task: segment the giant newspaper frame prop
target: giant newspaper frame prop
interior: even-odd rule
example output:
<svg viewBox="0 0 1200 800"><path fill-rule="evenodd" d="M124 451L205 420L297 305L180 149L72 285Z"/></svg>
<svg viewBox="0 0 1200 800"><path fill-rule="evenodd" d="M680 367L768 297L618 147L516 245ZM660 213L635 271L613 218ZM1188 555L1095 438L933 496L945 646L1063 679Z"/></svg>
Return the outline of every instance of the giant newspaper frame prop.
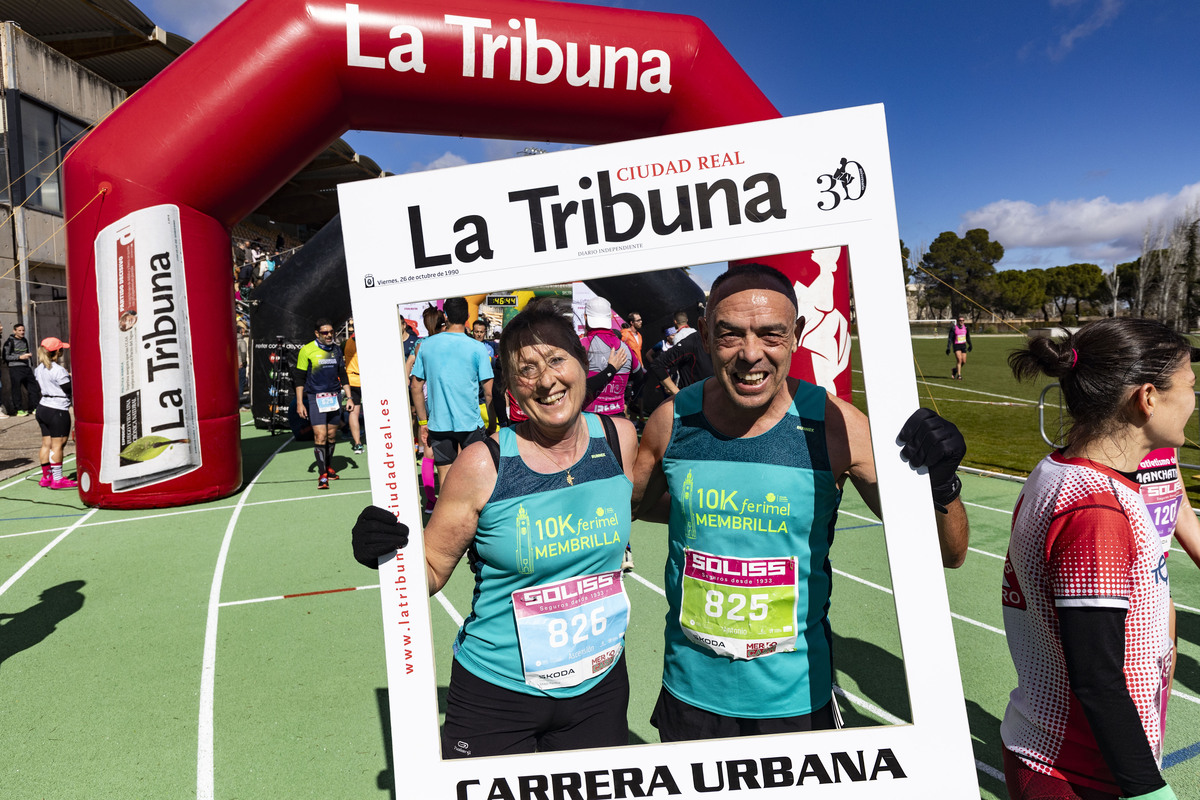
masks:
<svg viewBox="0 0 1200 800"><path fill-rule="evenodd" d="M884 797L979 796L927 477L911 470L899 457L895 434L918 404L898 248L898 233L883 107L868 106L343 185L339 196L362 373L373 503L394 510L411 531L409 547L381 563L380 574L397 796L406 799L666 796L697 797L712 791L718 772L744 789L790 785L841 797ZM896 610L913 723L745 739L667 744L445 761L440 757L434 650L451 644L432 639L418 491L395 307L401 303L844 245L850 246L860 344ZM690 231L652 223L654 203L669 223L682 193L690 198L694 219ZM715 185L711 202L697 197ZM576 212L555 214L554 205Z"/></svg>

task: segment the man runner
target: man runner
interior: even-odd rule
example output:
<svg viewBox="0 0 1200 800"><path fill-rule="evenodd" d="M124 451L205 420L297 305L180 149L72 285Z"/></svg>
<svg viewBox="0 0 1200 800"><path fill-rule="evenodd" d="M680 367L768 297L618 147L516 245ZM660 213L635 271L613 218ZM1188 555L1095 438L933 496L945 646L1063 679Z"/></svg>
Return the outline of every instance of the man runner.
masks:
<svg viewBox="0 0 1200 800"><path fill-rule="evenodd" d="M329 489L329 480L339 478L332 465L332 460L337 431L341 421L341 395L345 393L347 411L352 414L356 411L350 392L343 353L334 341L334 328L330 320L323 318L316 321L315 340L302 347L298 353L294 378L298 415L312 425L319 490Z"/></svg>
<svg viewBox="0 0 1200 800"><path fill-rule="evenodd" d="M652 717L663 741L754 735L839 727L838 714L832 699L832 637L827 614L832 574L827 558L843 484L847 477L877 515L879 500L867 419L860 411L819 387L787 377L791 357L803 328L791 282L775 269L757 264L734 268L715 280L698 332L713 360L714 377L688 387L655 411L647 424L635 465L633 503L638 516L670 523L666 589L669 604L662 690ZM956 427L929 411L921 409L904 425L902 457L915 467L930 467L943 564L957 568L965 556L969 532L955 471L966 449ZM776 575L762 592L751 591L733 575Z"/></svg>

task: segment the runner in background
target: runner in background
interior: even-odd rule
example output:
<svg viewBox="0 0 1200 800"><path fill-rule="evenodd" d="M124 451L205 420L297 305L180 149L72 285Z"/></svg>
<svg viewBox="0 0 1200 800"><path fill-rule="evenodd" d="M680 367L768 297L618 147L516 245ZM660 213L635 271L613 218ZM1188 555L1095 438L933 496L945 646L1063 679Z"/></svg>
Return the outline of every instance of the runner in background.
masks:
<svg viewBox="0 0 1200 800"><path fill-rule="evenodd" d="M334 328L330 319L322 318L316 321L314 340L298 351L294 379L298 415L309 422L313 430L318 489L329 490L329 479L339 479L332 461L337 432L341 419L341 397L345 392L347 412L354 414L357 408L350 396L343 352L334 341Z"/></svg>
<svg viewBox="0 0 1200 800"><path fill-rule="evenodd" d="M490 358L487 349L466 332L469 307L464 297L454 297L444 300L443 307L447 325L442 332L425 340L417 352L410 381L410 393L417 416L419 440L432 453L439 482L443 486L457 456L468 445L486 438L485 423L480 411L479 397L481 390L486 401L490 402L493 378Z"/></svg>
<svg viewBox="0 0 1200 800"><path fill-rule="evenodd" d="M947 343L946 354L950 356L952 349L956 362L952 370L952 378L959 380L963 380L963 371L968 353L972 348L970 333L967 327L963 316L959 315L949 330Z"/></svg>
<svg viewBox="0 0 1200 800"><path fill-rule="evenodd" d="M585 409L594 413L621 416L625 415L625 390L631 373L641 365L632 356L628 346L612 328L613 318L610 302L603 297L593 297L585 304L585 332L581 340L588 357L588 377L594 381L597 375L605 374L608 379L598 386L594 400ZM614 352L620 352L619 359L613 359ZM612 368L614 360L618 362L617 368Z"/></svg>
<svg viewBox="0 0 1200 800"><path fill-rule="evenodd" d="M1164 564L1169 555L1171 541L1173 537L1195 564L1200 568L1200 522L1190 504L1178 467L1178 452L1176 448L1163 448L1150 452L1138 466L1137 477L1141 490L1141 494L1153 521L1162 545ZM1173 599L1171 599L1169 630L1177 654L1176 611ZM1177 658L1172 658L1168 694L1172 685Z"/></svg>
<svg viewBox="0 0 1200 800"><path fill-rule="evenodd" d="M39 486L55 489L69 489L78 487L77 481L63 478L63 449L72 427L69 410L72 398L70 374L59 362L60 355L71 346L53 336L42 340L37 352L38 366L33 370L41 395L35 414L43 437L39 452L42 474Z"/></svg>

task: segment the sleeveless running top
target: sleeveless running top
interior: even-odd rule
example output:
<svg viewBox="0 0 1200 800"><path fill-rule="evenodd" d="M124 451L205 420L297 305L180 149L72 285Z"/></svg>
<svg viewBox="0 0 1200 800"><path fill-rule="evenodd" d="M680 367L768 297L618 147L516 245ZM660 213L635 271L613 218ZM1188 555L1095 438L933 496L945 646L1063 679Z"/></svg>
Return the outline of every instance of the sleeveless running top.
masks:
<svg viewBox="0 0 1200 800"><path fill-rule="evenodd" d="M510 427L499 430L500 456L495 489L480 515L475 538L467 556L476 580L472 608L453 645L458 663L479 678L506 689L527 694L569 697L584 693L608 671L620 653L629 610L620 583L621 562L631 525L631 484L608 445L598 416L584 414L589 436L588 450L567 471L540 475L528 468L518 454L516 433Z"/></svg>
<svg viewBox="0 0 1200 800"><path fill-rule="evenodd" d="M832 570L828 558L841 493L832 474L825 438L825 389L801 382L786 416L768 432L752 438L731 438L714 430L702 412L704 380L686 388L675 397L673 430L663 459L671 500L666 588L668 603L663 685L679 699L714 713L742 718L770 718L807 714L828 704L832 689L831 635L828 616Z"/></svg>

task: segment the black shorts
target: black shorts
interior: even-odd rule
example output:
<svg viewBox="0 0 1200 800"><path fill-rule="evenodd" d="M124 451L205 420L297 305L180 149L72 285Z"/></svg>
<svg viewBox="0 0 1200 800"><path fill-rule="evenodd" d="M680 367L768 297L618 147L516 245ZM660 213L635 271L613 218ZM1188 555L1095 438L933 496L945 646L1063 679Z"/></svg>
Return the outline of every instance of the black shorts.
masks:
<svg viewBox="0 0 1200 800"><path fill-rule="evenodd" d="M318 409L316 395L305 392L305 402L308 413L309 424L313 426L324 425L340 426L342 422L342 410L340 406L340 396L339 399L339 407L333 411L329 412L323 412Z"/></svg>
<svg viewBox="0 0 1200 800"><path fill-rule="evenodd" d="M485 681L454 662L448 691L446 717L442 732L442 756L447 759L618 746L629 744L627 716L629 685L625 660L623 655L596 685L582 695L560 699L511 691Z"/></svg>
<svg viewBox="0 0 1200 800"><path fill-rule="evenodd" d="M70 435L71 423L69 411L61 409L55 409L39 404L35 412L35 418L39 424L43 437L58 438L65 438Z"/></svg>
<svg viewBox="0 0 1200 800"><path fill-rule="evenodd" d="M823 707L807 714L788 717L768 718L744 718L724 716L696 707L677 698L664 687L661 691L650 721L659 731L661 741L666 742L762 735L842 728L841 718L833 698Z"/></svg>
<svg viewBox="0 0 1200 800"><path fill-rule="evenodd" d="M487 438L486 430L481 427L471 431L464 432L454 431L428 431L428 441L433 453L435 465L441 466L453 463L460 451L469 445Z"/></svg>
<svg viewBox="0 0 1200 800"><path fill-rule="evenodd" d="M960 352L967 353L967 344L954 344L952 348L953 352Z"/></svg>
<svg viewBox="0 0 1200 800"><path fill-rule="evenodd" d="M361 406L361 387L352 385L348 388L350 389L351 399L355 406Z"/></svg>

